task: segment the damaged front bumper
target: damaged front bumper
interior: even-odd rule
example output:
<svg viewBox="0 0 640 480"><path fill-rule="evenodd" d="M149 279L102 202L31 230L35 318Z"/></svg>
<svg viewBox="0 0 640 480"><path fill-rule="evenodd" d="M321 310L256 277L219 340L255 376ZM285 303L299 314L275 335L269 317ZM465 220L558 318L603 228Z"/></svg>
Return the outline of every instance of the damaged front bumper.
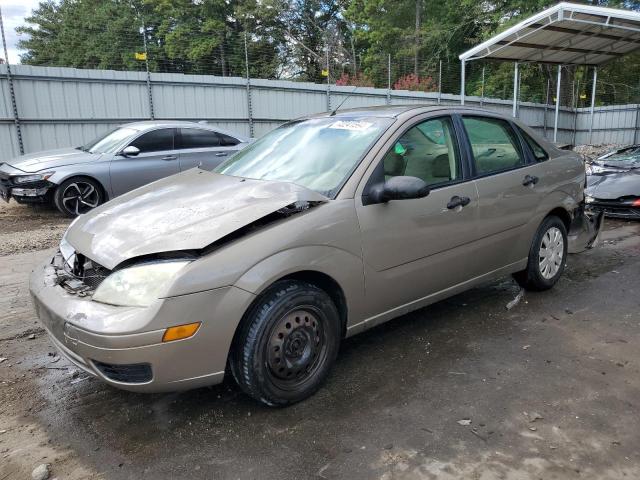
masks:
<svg viewBox="0 0 640 480"><path fill-rule="evenodd" d="M604 223L604 212L598 210L594 210L582 204L574 213L570 228L568 234L568 253L580 253L597 245L598 239Z"/></svg>
<svg viewBox="0 0 640 480"><path fill-rule="evenodd" d="M152 307L118 307L92 301L90 297L75 294L61 286L56 268L49 262L31 272L30 290L38 317L60 353L82 370L118 388L140 392L156 392L184 390L222 382L228 353L235 329L245 310L255 298L252 294L235 287L224 287L196 293L160 299ZM200 329L192 337L171 342L163 342L163 334L168 327L200 321Z"/></svg>

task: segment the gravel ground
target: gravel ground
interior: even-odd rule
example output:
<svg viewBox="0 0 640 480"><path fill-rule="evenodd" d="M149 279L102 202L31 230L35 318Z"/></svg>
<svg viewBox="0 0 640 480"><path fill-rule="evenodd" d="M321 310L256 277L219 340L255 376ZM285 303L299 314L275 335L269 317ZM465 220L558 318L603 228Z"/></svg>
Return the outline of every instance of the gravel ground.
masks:
<svg viewBox="0 0 640 480"><path fill-rule="evenodd" d="M569 258L567 270L557 286L549 292L528 292L511 311L505 308L520 291L510 278L477 288L384 324L344 342L336 365L326 385L311 399L286 409L267 409L246 398L230 380L219 386L181 393L146 395L119 391L90 378L58 355L37 320L29 298L27 281L30 270L54 252L38 248L55 244L68 221L51 212L33 212L26 207L2 209L3 239L38 234L39 241L13 243L13 254L0 255L0 439L0 480L27 479L39 465L50 464L51 478L70 480L206 478L211 479L249 479L450 480L454 479L557 480L640 479L640 332L639 301L636 287L640 282L640 223L608 221L601 247Z"/></svg>
<svg viewBox="0 0 640 480"><path fill-rule="evenodd" d="M47 206L40 205L32 207L18 204L12 199L9 204L0 200L0 256L50 248L58 245L62 235L70 222L70 219L65 217L55 209Z"/></svg>

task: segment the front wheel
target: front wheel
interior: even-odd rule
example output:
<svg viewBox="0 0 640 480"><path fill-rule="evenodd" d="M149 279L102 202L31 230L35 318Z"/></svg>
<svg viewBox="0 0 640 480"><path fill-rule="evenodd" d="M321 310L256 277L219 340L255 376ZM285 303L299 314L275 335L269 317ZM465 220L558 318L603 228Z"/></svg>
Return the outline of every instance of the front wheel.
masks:
<svg viewBox="0 0 640 480"><path fill-rule="evenodd" d="M93 179L82 177L74 177L62 182L56 189L54 195L54 203L58 210L67 216L72 217L86 213L104 202L104 197L101 186Z"/></svg>
<svg viewBox="0 0 640 480"><path fill-rule="evenodd" d="M340 340L340 319L337 308L327 293L312 284L289 280L277 282L265 292L248 313L234 342L230 358L231 370L236 381L243 391L262 403L271 406L284 406L298 402L310 396L320 388L337 356Z"/></svg>
<svg viewBox="0 0 640 480"><path fill-rule="evenodd" d="M564 270L567 253L567 233L565 224L557 216L549 216L543 221L535 235L529 254L527 268L513 275L516 280L524 289L539 291L550 289L557 283Z"/></svg>

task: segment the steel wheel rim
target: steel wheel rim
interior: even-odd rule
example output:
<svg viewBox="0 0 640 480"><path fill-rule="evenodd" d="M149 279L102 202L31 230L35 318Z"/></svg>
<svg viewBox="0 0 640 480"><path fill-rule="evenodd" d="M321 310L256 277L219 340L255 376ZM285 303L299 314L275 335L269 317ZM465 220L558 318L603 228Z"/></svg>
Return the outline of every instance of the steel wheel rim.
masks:
<svg viewBox="0 0 640 480"><path fill-rule="evenodd" d="M271 380L279 387L285 389L291 389L299 387L315 373L321 365L326 354L326 339L324 326L317 311L311 307L302 307L291 311L280 318L271 330L267 347L266 363L271 375Z"/></svg>
<svg viewBox="0 0 640 480"><path fill-rule="evenodd" d="M552 278L557 274L561 267L564 255L564 239L561 231L556 227L550 227L545 233L542 238L539 251L539 269L542 277L548 280Z"/></svg>
<svg viewBox="0 0 640 480"><path fill-rule="evenodd" d="M62 194L62 205L70 212L79 215L88 211L98 206L100 198L98 190L91 184L87 182L78 181L70 184L66 187Z"/></svg>

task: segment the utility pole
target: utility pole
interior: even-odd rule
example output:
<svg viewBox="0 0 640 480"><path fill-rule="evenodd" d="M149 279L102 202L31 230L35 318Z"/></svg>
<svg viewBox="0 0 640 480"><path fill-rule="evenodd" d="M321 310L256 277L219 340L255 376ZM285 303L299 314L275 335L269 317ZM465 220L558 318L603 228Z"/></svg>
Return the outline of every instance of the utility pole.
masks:
<svg viewBox="0 0 640 480"><path fill-rule="evenodd" d="M12 74L9 60L4 27L2 11L0 6L0 30L2 39L7 70L7 77L9 88L14 120L18 142L19 151L22 156L24 153L24 149L20 121L18 113L15 93Z"/></svg>
<svg viewBox="0 0 640 480"><path fill-rule="evenodd" d="M142 26L142 31L144 52L145 58L146 78L146 82L148 94L148 98L150 113L150 119L153 120L155 119L154 110L152 89L148 57L148 52L146 34L146 26L143 21Z"/></svg>
<svg viewBox="0 0 640 480"><path fill-rule="evenodd" d="M414 73L417 78L418 75L419 54L420 34L420 28L421 0L416 0L415 30L415 45L414 68Z"/></svg>
<svg viewBox="0 0 640 480"><path fill-rule="evenodd" d="M244 35L245 64L246 68L246 90L247 98L248 118L250 137L253 138L254 136L254 130L252 110L251 90L250 83L250 75L248 59L248 53L247 36L245 30Z"/></svg>

